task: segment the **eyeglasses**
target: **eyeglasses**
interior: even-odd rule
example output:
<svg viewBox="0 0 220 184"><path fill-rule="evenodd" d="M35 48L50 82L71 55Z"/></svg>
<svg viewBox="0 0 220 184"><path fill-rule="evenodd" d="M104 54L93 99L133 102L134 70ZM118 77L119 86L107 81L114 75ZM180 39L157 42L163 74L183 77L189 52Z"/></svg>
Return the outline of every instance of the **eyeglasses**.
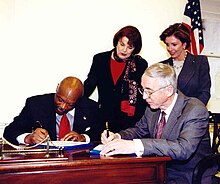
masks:
<svg viewBox="0 0 220 184"><path fill-rule="evenodd" d="M162 87L152 92L149 92L148 89L138 88L138 89L140 93L140 94L144 95L144 92L146 94L148 98L151 98L151 95L161 90L162 89L163 89L169 86L169 85Z"/></svg>

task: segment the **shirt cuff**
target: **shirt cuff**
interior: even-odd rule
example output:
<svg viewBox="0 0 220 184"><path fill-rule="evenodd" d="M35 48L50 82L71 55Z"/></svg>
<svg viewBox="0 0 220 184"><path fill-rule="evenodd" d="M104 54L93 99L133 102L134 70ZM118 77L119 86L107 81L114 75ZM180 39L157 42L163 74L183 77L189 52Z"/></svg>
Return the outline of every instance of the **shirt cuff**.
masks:
<svg viewBox="0 0 220 184"><path fill-rule="evenodd" d="M89 143L90 141L90 137L86 134L81 134L85 136L86 141L85 142Z"/></svg>
<svg viewBox="0 0 220 184"><path fill-rule="evenodd" d="M26 136L30 134L31 133L25 133L20 135L15 139L17 140L19 144L26 144L25 141L24 141Z"/></svg>
<svg viewBox="0 0 220 184"><path fill-rule="evenodd" d="M136 153L137 157L141 157L143 155L144 151L144 147L141 140L139 139L133 139L135 146L135 155Z"/></svg>

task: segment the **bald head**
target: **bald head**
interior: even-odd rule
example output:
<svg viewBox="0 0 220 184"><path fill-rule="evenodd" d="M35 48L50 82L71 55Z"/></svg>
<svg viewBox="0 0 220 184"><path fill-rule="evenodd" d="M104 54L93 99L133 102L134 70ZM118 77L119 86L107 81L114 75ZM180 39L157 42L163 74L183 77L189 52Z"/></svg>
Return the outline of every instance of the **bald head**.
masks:
<svg viewBox="0 0 220 184"><path fill-rule="evenodd" d="M68 94L73 93L78 96L81 97L83 94L84 88L82 83L78 78L74 77L70 77L72 76L68 77L67 77L62 80L58 86L57 90L61 90L64 91Z"/></svg>
<svg viewBox="0 0 220 184"><path fill-rule="evenodd" d="M58 114L62 114L65 113L74 108L78 100L82 97L84 90L83 84L82 83L78 78L70 76L63 79L57 87L56 93L55 96L55 101L56 111Z"/></svg>

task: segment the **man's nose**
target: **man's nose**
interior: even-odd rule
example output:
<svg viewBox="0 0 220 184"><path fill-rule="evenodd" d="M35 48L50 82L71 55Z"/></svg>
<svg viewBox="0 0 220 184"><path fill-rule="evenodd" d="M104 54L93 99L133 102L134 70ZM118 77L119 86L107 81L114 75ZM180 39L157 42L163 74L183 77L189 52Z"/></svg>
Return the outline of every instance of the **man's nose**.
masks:
<svg viewBox="0 0 220 184"><path fill-rule="evenodd" d="M144 92L143 95L143 99L145 100L149 98L149 95L148 94Z"/></svg>
<svg viewBox="0 0 220 184"><path fill-rule="evenodd" d="M65 110L67 105L65 102L62 102L60 105L61 108Z"/></svg>

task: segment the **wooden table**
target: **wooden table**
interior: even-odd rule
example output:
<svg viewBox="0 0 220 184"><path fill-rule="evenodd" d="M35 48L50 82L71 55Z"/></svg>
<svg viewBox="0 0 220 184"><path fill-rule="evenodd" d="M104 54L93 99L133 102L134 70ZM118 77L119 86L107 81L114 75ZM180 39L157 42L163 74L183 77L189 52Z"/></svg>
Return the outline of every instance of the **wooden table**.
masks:
<svg viewBox="0 0 220 184"><path fill-rule="evenodd" d="M134 155L122 155L111 157L101 157L98 155L90 155L89 148L70 150L64 152L64 157L58 158L56 153L50 154L49 158L45 158L45 153L34 153L28 154L21 153L15 154L5 154L4 159L0 161L0 184L9 184L11 183L16 184L33 184L38 183L69 184L67 183L76 184L111 184L123 183L125 184L132 183L132 184L136 183L140 184L143 183L160 184L164 183L166 176L166 162L171 160L170 157L154 157L156 156L138 158Z"/></svg>

